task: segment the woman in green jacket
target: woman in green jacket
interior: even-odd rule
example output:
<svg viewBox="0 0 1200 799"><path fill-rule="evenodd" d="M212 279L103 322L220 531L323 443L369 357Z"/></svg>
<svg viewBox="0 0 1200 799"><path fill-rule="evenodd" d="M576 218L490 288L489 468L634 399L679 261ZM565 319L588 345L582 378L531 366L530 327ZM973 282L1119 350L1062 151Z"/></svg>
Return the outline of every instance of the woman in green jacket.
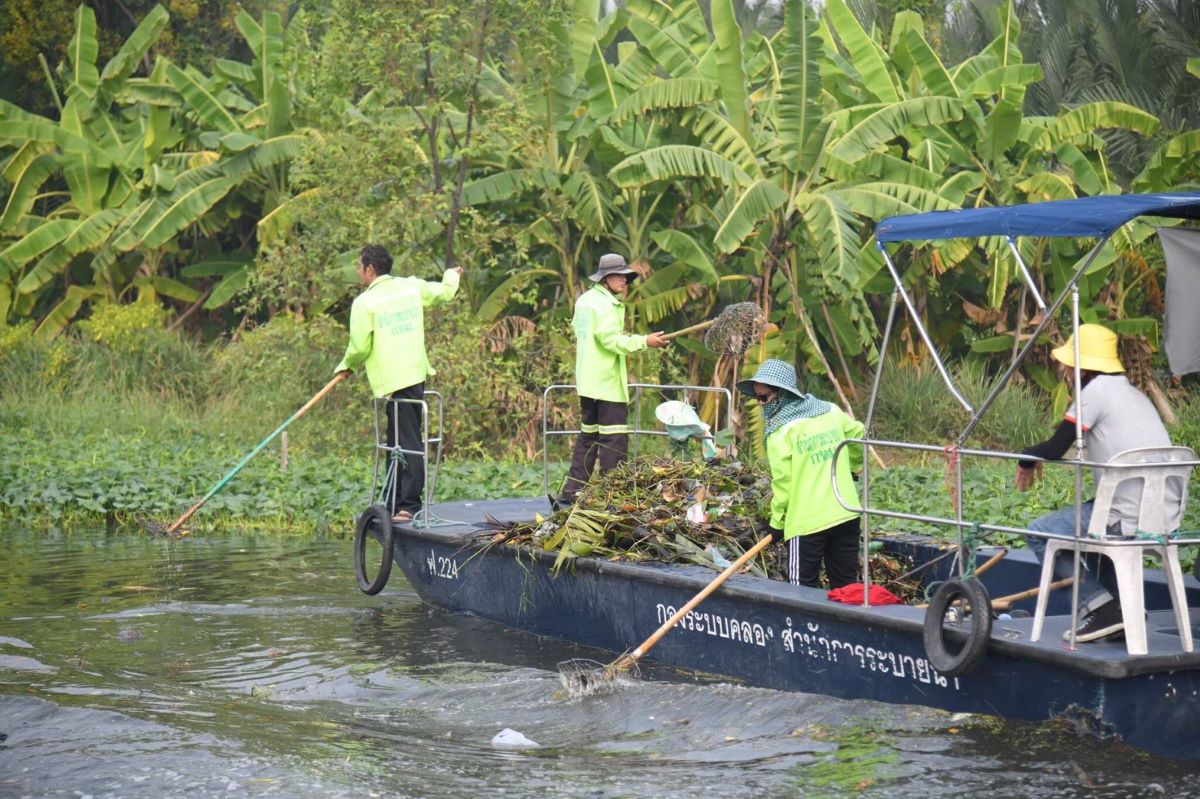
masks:
<svg viewBox="0 0 1200 799"><path fill-rule="evenodd" d="M770 532L786 546L788 580L791 584L819 587L819 575L823 564L832 589L858 581L860 525L859 515L843 508L834 495L830 464L837 446L847 438L861 438L865 427L832 404L801 392L795 368L782 360L767 359L752 378L736 384L740 392L760 402L764 419L764 435L772 479ZM860 504L851 472L862 467L862 447L855 444L839 455L836 471L837 487L845 501Z"/></svg>

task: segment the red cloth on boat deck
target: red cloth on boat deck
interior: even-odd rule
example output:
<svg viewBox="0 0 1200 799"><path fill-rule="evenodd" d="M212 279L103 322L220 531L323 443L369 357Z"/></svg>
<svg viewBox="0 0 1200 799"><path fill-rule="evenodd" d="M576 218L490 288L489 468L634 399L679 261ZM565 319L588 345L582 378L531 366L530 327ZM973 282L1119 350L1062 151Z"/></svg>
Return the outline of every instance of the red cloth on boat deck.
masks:
<svg viewBox="0 0 1200 799"><path fill-rule="evenodd" d="M828 599L848 604L862 604L864 592L864 583L852 583L828 592ZM870 605L905 604L902 599L881 585L872 584L867 592Z"/></svg>

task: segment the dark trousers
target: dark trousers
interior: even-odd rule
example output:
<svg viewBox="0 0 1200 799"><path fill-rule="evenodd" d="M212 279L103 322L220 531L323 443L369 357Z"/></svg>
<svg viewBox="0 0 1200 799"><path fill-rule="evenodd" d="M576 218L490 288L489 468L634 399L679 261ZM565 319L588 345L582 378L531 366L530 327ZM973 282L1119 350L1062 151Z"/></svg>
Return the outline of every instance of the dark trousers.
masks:
<svg viewBox="0 0 1200 799"><path fill-rule="evenodd" d="M387 425L386 442L389 447L399 447L410 452L393 451L392 456L395 460L394 478L387 487L388 507L392 515L402 510L415 514L422 506L422 495L424 487L425 445L422 436L422 413L420 404L412 402L398 402L388 401L386 413ZM390 399L422 400L424 388L424 382L398 390L390 395Z"/></svg>
<svg viewBox="0 0 1200 799"><path fill-rule="evenodd" d="M798 535L784 542L789 583L819 588L819 575L823 564L832 590L851 583L859 582L859 549L861 533L860 519L854 518L830 528L806 535Z"/></svg>
<svg viewBox="0 0 1200 799"><path fill-rule="evenodd" d="M588 481L598 461L600 473L610 470L626 460L628 449L627 423L628 407L626 403L598 400L581 396L581 432L576 441L569 471L562 496L565 501L573 501L578 493Z"/></svg>

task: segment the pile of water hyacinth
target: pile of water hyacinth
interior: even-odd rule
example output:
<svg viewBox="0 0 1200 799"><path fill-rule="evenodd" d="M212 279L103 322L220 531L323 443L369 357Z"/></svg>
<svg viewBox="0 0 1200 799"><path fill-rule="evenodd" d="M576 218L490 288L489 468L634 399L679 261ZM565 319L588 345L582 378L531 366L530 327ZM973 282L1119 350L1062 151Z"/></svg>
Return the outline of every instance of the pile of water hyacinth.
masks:
<svg viewBox="0 0 1200 799"><path fill-rule="evenodd" d="M588 556L616 560L695 564L720 571L753 546L761 536L762 520L768 517L771 492L769 475L735 461L683 461L660 458L635 459L594 478L580 493L575 504L529 522L490 522L495 535L491 544L526 546L556 553L555 571L575 557ZM782 546L769 546L747 564L747 572L774 579L785 579L786 567ZM872 581L892 582L908 569L901 559L885 553L871 553ZM889 586L902 596L919 596L918 579Z"/></svg>

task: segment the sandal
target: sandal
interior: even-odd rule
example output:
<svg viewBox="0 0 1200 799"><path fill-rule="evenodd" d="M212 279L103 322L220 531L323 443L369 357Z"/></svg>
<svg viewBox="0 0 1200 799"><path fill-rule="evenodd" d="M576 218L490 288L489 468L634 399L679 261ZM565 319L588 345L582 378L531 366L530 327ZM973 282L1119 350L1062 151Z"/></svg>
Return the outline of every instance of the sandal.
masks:
<svg viewBox="0 0 1200 799"><path fill-rule="evenodd" d="M413 520L413 516L412 512L406 510L402 510L395 513L392 518L392 521L396 523L408 523Z"/></svg>

